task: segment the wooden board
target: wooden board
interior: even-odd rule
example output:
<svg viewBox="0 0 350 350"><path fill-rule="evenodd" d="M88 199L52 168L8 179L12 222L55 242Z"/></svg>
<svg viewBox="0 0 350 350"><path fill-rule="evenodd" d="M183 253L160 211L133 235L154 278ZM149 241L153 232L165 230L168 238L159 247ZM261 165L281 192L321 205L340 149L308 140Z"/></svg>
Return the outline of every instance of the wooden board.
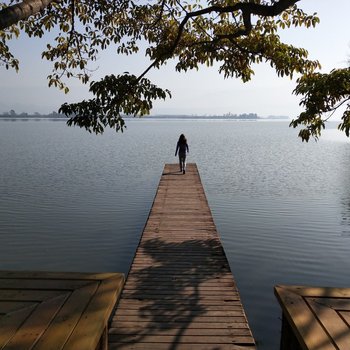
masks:
<svg viewBox="0 0 350 350"><path fill-rule="evenodd" d="M96 350L102 336L106 330L109 318L122 289L124 278L123 274L117 273L92 274L86 273L36 272L28 272L0 271L0 350L23 350L27 349L40 350L77 349Z"/></svg>
<svg viewBox="0 0 350 350"><path fill-rule="evenodd" d="M210 349L221 350L228 349L251 350L255 349L255 343L245 315L235 283L211 214L196 165L188 164L185 176L178 171L178 165L168 163L164 169L152 207L131 267L109 331L109 349Z"/></svg>
<svg viewBox="0 0 350 350"><path fill-rule="evenodd" d="M299 344L301 349L310 350L350 350L350 325L348 315L350 315L350 288L309 287L305 286L291 286L279 285L275 287L275 294L283 310L283 314Z"/></svg>

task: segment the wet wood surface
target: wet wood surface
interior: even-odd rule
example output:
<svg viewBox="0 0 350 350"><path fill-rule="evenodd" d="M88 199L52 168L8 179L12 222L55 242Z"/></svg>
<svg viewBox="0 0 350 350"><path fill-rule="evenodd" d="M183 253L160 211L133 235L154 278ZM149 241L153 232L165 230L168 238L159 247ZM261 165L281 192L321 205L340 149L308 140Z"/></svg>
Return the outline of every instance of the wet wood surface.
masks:
<svg viewBox="0 0 350 350"><path fill-rule="evenodd" d="M188 164L186 174L180 173L178 165L166 163L150 214L145 227L116 311L109 329L109 349L205 349L220 350L231 349L250 350L255 349L255 343L251 333L235 282L230 269L211 214L196 165Z"/></svg>

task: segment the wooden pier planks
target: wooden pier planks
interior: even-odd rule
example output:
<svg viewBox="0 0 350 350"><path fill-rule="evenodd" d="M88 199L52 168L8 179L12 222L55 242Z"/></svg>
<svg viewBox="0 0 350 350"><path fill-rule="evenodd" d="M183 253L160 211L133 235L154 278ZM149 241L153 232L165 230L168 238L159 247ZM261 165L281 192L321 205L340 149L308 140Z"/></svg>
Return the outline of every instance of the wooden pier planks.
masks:
<svg viewBox="0 0 350 350"><path fill-rule="evenodd" d="M255 349L255 344L240 299L239 295L210 211L196 165L189 164L185 175L179 172L178 165L167 164L164 169L150 214L133 261L123 292L109 330L109 349L202 349L224 350L229 349Z"/></svg>
<svg viewBox="0 0 350 350"><path fill-rule="evenodd" d="M27 349L38 350L73 350L80 349L89 350L102 349L103 345L108 343L106 339L108 319L120 294L124 281L124 276L120 273L81 273L0 271L0 350L23 350Z"/></svg>
<svg viewBox="0 0 350 350"><path fill-rule="evenodd" d="M275 288L275 294L281 306L283 313L283 321L281 345L281 350L289 350L293 349L308 350L350 350L350 288L315 287L309 286L297 286L277 285Z"/></svg>

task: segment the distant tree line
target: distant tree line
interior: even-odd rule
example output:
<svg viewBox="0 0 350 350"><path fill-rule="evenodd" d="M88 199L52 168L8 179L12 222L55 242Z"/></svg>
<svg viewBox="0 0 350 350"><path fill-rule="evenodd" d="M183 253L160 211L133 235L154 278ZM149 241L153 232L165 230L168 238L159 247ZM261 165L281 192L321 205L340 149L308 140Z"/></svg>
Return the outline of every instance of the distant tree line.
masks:
<svg viewBox="0 0 350 350"><path fill-rule="evenodd" d="M255 113L251 113L247 114L247 113L237 115L237 114L228 113L223 115L225 117L235 119L257 119L259 118L257 114Z"/></svg>
<svg viewBox="0 0 350 350"><path fill-rule="evenodd" d="M16 113L16 111L12 109L11 110L7 112L2 112L4 113L0 114L0 118L66 118L66 116L62 114L58 113L54 111L48 114L42 114L38 112L30 113L24 112L20 113Z"/></svg>
<svg viewBox="0 0 350 350"><path fill-rule="evenodd" d="M231 119L246 120L269 119L290 119L286 116L273 116L261 117L254 113L232 114L234 113L228 112L230 113L212 115L206 114L207 115L194 114L190 115L186 114L152 115L145 117L147 118L168 119L175 118L179 118L210 119ZM30 113L25 112L17 113L13 109L9 111L0 114L0 118L18 118L22 119L31 118L68 118L64 115L54 111L48 114L42 114L38 112ZM129 118L133 117L133 115L123 115L123 118Z"/></svg>
<svg viewBox="0 0 350 350"><path fill-rule="evenodd" d="M271 115L266 117L261 117L254 113L234 114L230 112L229 113L212 115L208 114L203 115L199 114L194 114L188 115L184 114L178 115L180 114L158 115L154 115L146 116L145 118L167 119L176 118L180 118L187 119L185 118L198 119L226 119L249 120L264 120L269 119L278 120L282 119L286 120L290 118L287 116L275 116ZM123 116L123 118L130 118L134 116Z"/></svg>

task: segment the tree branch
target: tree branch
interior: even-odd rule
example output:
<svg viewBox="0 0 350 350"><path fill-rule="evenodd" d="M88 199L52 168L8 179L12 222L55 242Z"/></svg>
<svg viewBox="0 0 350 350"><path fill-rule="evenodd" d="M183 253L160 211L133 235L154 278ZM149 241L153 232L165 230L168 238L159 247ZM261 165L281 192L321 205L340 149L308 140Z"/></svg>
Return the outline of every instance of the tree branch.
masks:
<svg viewBox="0 0 350 350"><path fill-rule="evenodd" d="M252 29L251 19L251 15L258 15L267 17L272 16L276 16L295 4L301 0L281 0L271 5L263 5L252 3L239 3L229 6L211 6L207 8L192 12L186 13L186 15L179 25L177 36L173 44L162 57L157 57L137 79L137 82L146 75L150 69L156 66L161 60L166 58L166 56L170 57L176 49L181 39L185 26L191 18L215 12L218 13L231 13L237 11L242 11L244 27L236 32L228 35L221 35L214 39L218 41L225 38L232 40L237 37L249 34Z"/></svg>
<svg viewBox="0 0 350 350"><path fill-rule="evenodd" d="M330 109L331 113L328 117L324 119L324 121L328 121L338 109L340 107L344 104L348 102L349 100L350 102L350 97L347 98L342 101L337 105Z"/></svg>
<svg viewBox="0 0 350 350"><path fill-rule="evenodd" d="M281 13L285 10L292 6L300 0L281 0L271 5L264 5L252 3L237 3L233 5L223 7L215 5L207 8L192 12L187 14L179 25L178 34L173 44L169 50L169 54L172 55L179 43L183 33L186 24L191 18L212 13L214 12L219 13L229 13L239 11L243 13L244 28L238 31L235 37L249 34L252 28L251 19L251 15L258 15L268 17L277 15ZM232 39L232 33L231 36Z"/></svg>
<svg viewBox="0 0 350 350"><path fill-rule="evenodd" d="M161 20L164 12L164 8L166 3L166 0L162 0L161 3L161 5L159 6L161 6L159 15L158 16L154 23L151 26L151 27L157 25Z"/></svg>
<svg viewBox="0 0 350 350"><path fill-rule="evenodd" d="M47 7L50 3L54 2L58 2L61 0L26 0L21 3L10 6L5 8L0 11L0 30L3 30L21 20L25 20L31 16L41 11Z"/></svg>

